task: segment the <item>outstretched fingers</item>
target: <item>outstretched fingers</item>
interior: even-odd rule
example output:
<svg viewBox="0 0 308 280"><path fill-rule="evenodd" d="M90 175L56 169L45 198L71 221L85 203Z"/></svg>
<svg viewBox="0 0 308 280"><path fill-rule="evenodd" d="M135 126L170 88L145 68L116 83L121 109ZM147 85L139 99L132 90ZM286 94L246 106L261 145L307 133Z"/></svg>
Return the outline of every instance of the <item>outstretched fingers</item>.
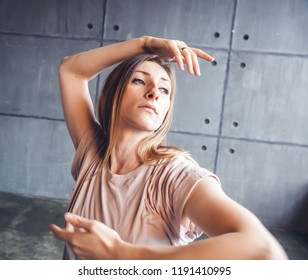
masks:
<svg viewBox="0 0 308 280"><path fill-rule="evenodd" d="M188 72L191 74L196 74L194 75L199 76L201 75L200 70L200 68L197 55L189 48L187 47L183 47L182 50L182 54L184 58L185 64L186 62Z"/></svg>
<svg viewBox="0 0 308 280"><path fill-rule="evenodd" d="M191 53L188 47L185 47L181 48L182 55L184 60L187 67L187 71L191 74L195 73L194 72L193 70L194 66L193 65Z"/></svg>
<svg viewBox="0 0 308 280"><path fill-rule="evenodd" d="M191 49L197 56L198 57L205 60L209 62L211 62L215 60L215 58L202 51L199 49L195 48L191 48Z"/></svg>
<svg viewBox="0 0 308 280"><path fill-rule="evenodd" d="M170 48L174 55L174 57L173 61L176 61L181 71L182 70L183 72L184 68L184 64L182 54L180 50L178 41L171 41L170 46Z"/></svg>
<svg viewBox="0 0 308 280"><path fill-rule="evenodd" d="M145 42L145 49L149 50L151 53L155 53L159 55L167 62L177 62L179 69L184 70L184 64L186 64L187 71L191 74L195 74L196 76L200 76L199 58L211 62L215 59L199 49L190 47L183 41L177 40L163 39L147 36Z"/></svg>
<svg viewBox="0 0 308 280"><path fill-rule="evenodd" d="M180 57L179 54L176 58L176 59L179 65L185 63L187 67L187 71L191 74L196 74L194 75L199 76L201 75L200 71L200 67L199 63L198 58L203 59L209 62L211 62L215 59L213 57L202 51L200 49L188 47L185 42L181 41L176 41L177 45L177 54L180 53ZM181 70L184 70L184 66L183 68L180 67Z"/></svg>

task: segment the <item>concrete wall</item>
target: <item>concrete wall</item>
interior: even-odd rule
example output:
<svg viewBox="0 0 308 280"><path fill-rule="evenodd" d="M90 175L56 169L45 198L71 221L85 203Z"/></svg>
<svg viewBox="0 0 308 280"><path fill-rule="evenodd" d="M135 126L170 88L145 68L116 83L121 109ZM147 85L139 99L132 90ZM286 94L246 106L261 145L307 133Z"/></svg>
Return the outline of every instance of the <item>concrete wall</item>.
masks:
<svg viewBox="0 0 308 280"><path fill-rule="evenodd" d="M269 227L308 231L308 125L308 35L306 29L308 22L308 2L304 0L191 0L88 0L53 0L1 0L0 5L0 164L0 190L26 195L68 199L74 183L69 173L74 152L64 121L58 92L57 67L61 57L84 50L143 35L148 35L181 39L188 44L205 50L216 58L217 65L201 62L202 75L199 79L177 71L178 83L175 118L169 137L169 143L189 150L199 163L220 176L225 190L230 196L251 210ZM91 94L94 101L106 72L90 83Z"/></svg>

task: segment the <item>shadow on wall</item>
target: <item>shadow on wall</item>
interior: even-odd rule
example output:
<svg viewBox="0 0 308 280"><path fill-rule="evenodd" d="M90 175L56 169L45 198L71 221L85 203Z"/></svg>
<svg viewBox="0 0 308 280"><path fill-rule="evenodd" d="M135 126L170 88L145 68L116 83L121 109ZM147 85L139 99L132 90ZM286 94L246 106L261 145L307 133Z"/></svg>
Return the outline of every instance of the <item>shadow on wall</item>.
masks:
<svg viewBox="0 0 308 280"><path fill-rule="evenodd" d="M299 199L293 211L293 217L291 220L290 225L290 229L292 229L296 231L307 232L308 234L308 226L307 222L308 216L308 182L303 189L306 190L306 191L303 196Z"/></svg>

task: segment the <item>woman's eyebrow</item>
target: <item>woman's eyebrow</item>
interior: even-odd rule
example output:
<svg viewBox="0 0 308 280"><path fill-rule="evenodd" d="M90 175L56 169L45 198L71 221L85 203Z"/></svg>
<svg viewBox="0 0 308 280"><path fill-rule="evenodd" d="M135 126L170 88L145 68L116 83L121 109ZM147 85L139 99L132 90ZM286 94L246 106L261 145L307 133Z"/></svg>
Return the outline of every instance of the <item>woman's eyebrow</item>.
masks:
<svg viewBox="0 0 308 280"><path fill-rule="evenodd" d="M140 70L136 70L135 73L138 72L145 74L143 75L151 76L151 74L147 72ZM170 80L163 77L161 77L161 79L170 83Z"/></svg>

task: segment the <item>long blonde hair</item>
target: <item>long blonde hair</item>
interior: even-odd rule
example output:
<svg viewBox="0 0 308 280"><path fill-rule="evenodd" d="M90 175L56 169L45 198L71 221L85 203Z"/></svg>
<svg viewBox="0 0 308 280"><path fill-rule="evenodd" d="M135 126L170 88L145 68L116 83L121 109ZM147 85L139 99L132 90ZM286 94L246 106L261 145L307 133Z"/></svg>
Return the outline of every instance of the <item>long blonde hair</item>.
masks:
<svg viewBox="0 0 308 280"><path fill-rule="evenodd" d="M106 145L104 149L102 167L106 166L106 165L117 140L120 117L120 107L125 89L137 67L146 61L154 62L161 66L167 73L171 82L170 103L170 107L160 127L151 135L142 140L138 149L137 153L141 161L145 164L154 165L158 165L159 163L172 158L176 155L183 155L194 162L188 153L177 147L171 146L165 146L166 137L171 125L172 120L175 96L175 76L171 67L165 63L159 56L150 54L142 54L128 59L119 64L108 76L105 81L105 84L99 96L97 104L97 118L103 130L105 137Z"/></svg>

